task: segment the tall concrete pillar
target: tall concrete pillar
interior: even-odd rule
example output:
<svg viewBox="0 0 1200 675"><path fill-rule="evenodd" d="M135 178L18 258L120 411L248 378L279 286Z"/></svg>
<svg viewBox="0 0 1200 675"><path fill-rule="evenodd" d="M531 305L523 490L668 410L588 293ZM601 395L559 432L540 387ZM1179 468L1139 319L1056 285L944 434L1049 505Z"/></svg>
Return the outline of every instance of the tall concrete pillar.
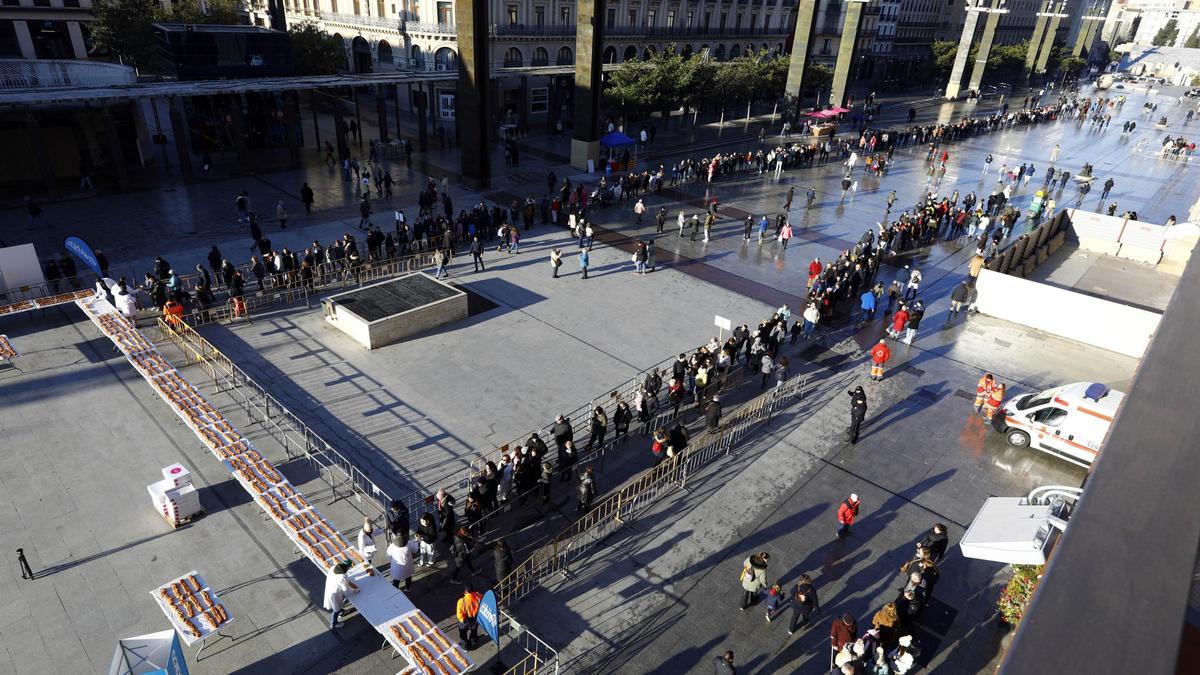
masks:
<svg viewBox="0 0 1200 675"><path fill-rule="evenodd" d="M73 55L75 59L79 59L86 60L88 57L86 45L83 38L80 22L76 21L67 22L69 39L72 46Z"/></svg>
<svg viewBox="0 0 1200 675"><path fill-rule="evenodd" d="M49 160L45 143L45 139L39 121L33 113L32 108L27 108L25 118L25 129L31 149L35 165L48 193L54 192L56 181L52 165Z"/></svg>
<svg viewBox="0 0 1200 675"><path fill-rule="evenodd" d="M344 117L342 106L342 100L340 95L334 95L333 115L334 121L334 134L336 141L337 154L339 163L350 158L350 150L348 144L347 134L348 132Z"/></svg>
<svg viewBox="0 0 1200 675"><path fill-rule="evenodd" d="M173 96L168 99L168 112L170 120L182 176L186 180L191 180L194 175L191 158L190 137L190 130L185 111L178 97Z"/></svg>
<svg viewBox="0 0 1200 675"><path fill-rule="evenodd" d="M285 91L281 97L283 105L285 118L285 139L288 149L291 168L301 168L302 162L300 147L301 131L299 109L299 91Z"/></svg>
<svg viewBox="0 0 1200 675"><path fill-rule="evenodd" d="M600 100L602 84L602 59L604 32L604 11L606 4L603 0L577 0L574 118L571 152L571 164L575 169L587 170L588 159L599 165L600 109Z"/></svg>
<svg viewBox="0 0 1200 675"><path fill-rule="evenodd" d="M384 86L380 85L375 87L374 94L376 102L377 121L379 132L379 141L384 142L389 142L388 122L386 104L385 90Z"/></svg>
<svg viewBox="0 0 1200 675"><path fill-rule="evenodd" d="M831 88L830 103L835 106L842 106L845 102L845 95L857 45L859 27L861 22L862 10L869 0L847 0L842 30Z"/></svg>
<svg viewBox="0 0 1200 675"><path fill-rule="evenodd" d="M796 25L793 37L792 50L789 61L789 68L786 82L785 93L796 96L797 109L793 112L798 115L802 106L801 101L803 96L804 76L807 65L807 59L810 51L816 16L816 2L805 0L798 3Z"/></svg>
<svg viewBox="0 0 1200 675"><path fill-rule="evenodd" d="M1072 55L1087 59L1090 54L1093 43L1097 32L1097 28L1103 20L1103 16L1085 16L1081 18L1081 25L1077 33L1076 41L1072 51Z"/></svg>
<svg viewBox="0 0 1200 675"><path fill-rule="evenodd" d="M1004 0L999 0L988 13L980 43L977 49L977 57L972 69L969 84L969 90L979 92L987 62L1001 15L1008 10L1001 9Z"/></svg>
<svg viewBox="0 0 1200 675"><path fill-rule="evenodd" d="M982 12L981 7L975 6L968 6L963 28L952 69L945 93L947 99L956 99L959 95L967 61L979 17Z"/></svg>
<svg viewBox="0 0 1200 675"><path fill-rule="evenodd" d="M488 35L489 15L489 0L455 0L455 16L458 39L459 65L455 99L455 115L460 141L462 181L468 186L477 189L486 188L490 182L491 155L487 138L488 130L491 124L487 106L492 95L490 84L490 56ZM424 129L424 108L418 108L420 129Z"/></svg>
<svg viewBox="0 0 1200 675"><path fill-rule="evenodd" d="M1050 0L1045 0L1042 4L1041 10L1037 15L1033 33L1029 41L1025 62L1025 70L1028 74L1032 74L1041 45L1048 21L1048 13L1051 6Z"/></svg>
<svg viewBox="0 0 1200 675"><path fill-rule="evenodd" d="M1040 53L1034 70L1035 74L1044 74L1046 70L1048 59L1056 38L1059 25L1061 21L1066 15L1062 13L1061 10L1051 16L1044 36Z"/></svg>
<svg viewBox="0 0 1200 675"><path fill-rule="evenodd" d="M123 152L113 116L107 102L102 103L101 120L109 157L114 175L116 178L119 190L124 191L129 188L129 180Z"/></svg>
<svg viewBox="0 0 1200 675"><path fill-rule="evenodd" d="M27 21L19 20L15 20L13 24L16 37L21 54L23 59L37 59L36 49L34 45Z"/></svg>
<svg viewBox="0 0 1200 675"><path fill-rule="evenodd" d="M233 94L227 100L227 111L231 119L230 133L238 161L238 169L244 171L249 169L249 161L246 141L245 126L242 109L241 94Z"/></svg>

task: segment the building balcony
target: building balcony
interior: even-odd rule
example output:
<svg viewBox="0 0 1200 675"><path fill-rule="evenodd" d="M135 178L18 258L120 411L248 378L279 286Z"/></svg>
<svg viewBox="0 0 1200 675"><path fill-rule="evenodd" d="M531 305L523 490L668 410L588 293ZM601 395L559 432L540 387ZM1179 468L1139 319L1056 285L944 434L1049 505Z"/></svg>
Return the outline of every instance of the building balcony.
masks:
<svg viewBox="0 0 1200 675"><path fill-rule="evenodd" d="M747 27L737 28L728 27L724 28L678 27L613 26L605 29L605 36L634 37L643 37L649 39L661 39L665 37L698 37L711 38L749 36L783 36L789 34L790 29L786 27L759 28L751 28Z"/></svg>
<svg viewBox="0 0 1200 675"><path fill-rule="evenodd" d="M115 86L137 83L136 71L132 67L98 61L76 60L50 60L0 59L0 90L10 90L90 86Z"/></svg>
<svg viewBox="0 0 1200 675"><path fill-rule="evenodd" d="M405 21L400 23L400 29L402 33L424 33L448 35L457 35L456 25L433 22Z"/></svg>
<svg viewBox="0 0 1200 675"><path fill-rule="evenodd" d="M401 21L397 18L360 15L328 12L320 12L320 16L323 21L343 24L384 28L399 30L401 26Z"/></svg>
<svg viewBox="0 0 1200 675"><path fill-rule="evenodd" d="M575 33L575 25L551 25L533 26L522 24L492 24L491 29L492 35L498 37L573 37Z"/></svg>

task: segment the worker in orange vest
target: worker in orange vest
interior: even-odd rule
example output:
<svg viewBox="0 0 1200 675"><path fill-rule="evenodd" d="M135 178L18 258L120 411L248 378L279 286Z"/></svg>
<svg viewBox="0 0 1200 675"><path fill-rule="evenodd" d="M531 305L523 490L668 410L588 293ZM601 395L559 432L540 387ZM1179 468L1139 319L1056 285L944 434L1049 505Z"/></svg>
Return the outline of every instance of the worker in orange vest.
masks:
<svg viewBox="0 0 1200 675"><path fill-rule="evenodd" d="M977 384L976 395L973 406L974 412L979 412L984 404L989 398L992 390L996 384L994 377L991 373L987 373L980 378Z"/></svg>
<svg viewBox="0 0 1200 675"><path fill-rule="evenodd" d="M870 351L871 361L870 374L870 378L875 381L882 381L885 364L889 360L891 355L890 350L886 344L885 340L881 339Z"/></svg>
<svg viewBox="0 0 1200 675"><path fill-rule="evenodd" d="M183 305L172 299L167 301L163 308L163 315L169 326L177 330L183 322Z"/></svg>
<svg viewBox="0 0 1200 675"><path fill-rule="evenodd" d="M481 593L476 592L472 583L467 581L464 591L464 595L458 600L456 610L459 626L460 644L467 650L473 649L478 627L478 615L482 597Z"/></svg>
<svg viewBox="0 0 1200 675"><path fill-rule="evenodd" d="M997 382L990 392L988 400L985 403L982 410L982 414L985 419L990 420L1002 403L1004 398L1006 388L1004 384Z"/></svg>

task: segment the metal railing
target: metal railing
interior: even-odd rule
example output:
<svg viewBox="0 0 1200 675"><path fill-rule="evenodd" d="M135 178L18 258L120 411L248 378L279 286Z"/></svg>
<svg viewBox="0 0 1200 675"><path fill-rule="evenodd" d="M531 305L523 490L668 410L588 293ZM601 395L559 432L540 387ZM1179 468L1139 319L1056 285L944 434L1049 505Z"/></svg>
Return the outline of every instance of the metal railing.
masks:
<svg viewBox="0 0 1200 675"><path fill-rule="evenodd" d="M13 90L81 86L124 85L137 83L136 69L123 65L96 61L78 60L50 60L0 59L0 90Z"/></svg>
<svg viewBox="0 0 1200 675"><path fill-rule="evenodd" d="M489 462L499 464L503 455L522 446L527 439L536 434L549 445L553 444L551 430L553 426L553 422L497 447L471 460L468 467L456 471L400 499L412 513L416 508L430 503L439 489L453 489L468 490L478 476L483 475ZM571 425L578 440L583 437L596 407L602 408L612 424L618 401L624 400L629 404L647 376L656 371L664 374L664 386L671 365L677 357L671 356L615 387L599 398L595 398L563 416ZM731 364L728 371L721 375L714 374L706 389L707 396L738 385L746 372L746 366ZM620 443L615 437L593 450L579 454L576 461L579 467L596 460L602 464L606 454ZM651 429L664 426L675 419L673 412L664 408L655 417ZM553 466L557 461L553 458L544 458ZM577 441L577 447L583 444ZM497 511L505 509L503 505Z"/></svg>
<svg viewBox="0 0 1200 675"><path fill-rule="evenodd" d="M253 424L259 424L283 448L289 459L305 458L331 489L335 501L342 496L358 495L360 504L364 499L382 516L391 500L388 494L344 456L316 433L219 350L185 323L171 323L161 317L157 320L161 339L173 343L183 355L186 365L198 365L211 380L211 385L216 392L229 395L246 414Z"/></svg>
<svg viewBox="0 0 1200 675"><path fill-rule="evenodd" d="M400 32L403 23L396 17L384 17L365 15L338 13L321 11L320 14L321 19L328 22L350 25L362 25L395 29Z"/></svg>
<svg viewBox="0 0 1200 675"><path fill-rule="evenodd" d="M569 577L571 564L583 558L589 550L626 522L635 519L647 505L661 503L661 496L678 488L684 488L690 478L722 457L732 455L734 446L762 424L770 420L774 413L802 397L807 376L797 375L746 404L714 433L707 432L695 440L681 453L646 471L605 497L548 543L535 550L528 558L516 565L510 574L497 582L495 589L500 603L509 608L558 573Z"/></svg>
<svg viewBox="0 0 1200 675"><path fill-rule="evenodd" d="M518 650L518 660L505 670L505 675L534 675L538 673L559 674L559 658L557 652L523 625L516 622L510 614L501 609L499 612L501 620L499 628L501 638L508 636L511 642L501 649L501 653L514 649Z"/></svg>
<svg viewBox="0 0 1200 675"><path fill-rule="evenodd" d="M433 252L423 252L406 257L387 259L359 266L357 270L349 267L339 267L331 263L316 266L311 285L306 285L299 280L278 282L274 277L264 278L264 290L242 296L243 310L236 309L232 298L228 298L224 303L193 311L183 317L184 322L193 327L251 317L258 311L304 300L309 305L311 296L319 291L325 291L361 287L369 283L418 271L434 265Z"/></svg>
<svg viewBox="0 0 1200 675"><path fill-rule="evenodd" d="M72 289L93 287L98 277L89 271L71 277L14 287L0 289L0 300L13 301L38 298ZM433 251L422 250L410 254L373 261L364 261L361 265L362 269L411 259L420 261L412 269L418 269L422 266L432 266ZM131 286L139 283L139 268L142 276L154 266L150 263L141 267L131 264L110 268L106 276L113 279L125 278ZM314 267L314 282L340 272L344 266L331 263L320 263ZM199 275L195 273L178 274L183 289L191 293L198 286ZM255 282L251 263L244 263L235 267L242 275L248 287ZM273 271L266 270L263 290L278 287ZM218 270L211 273L214 292L223 288L222 273ZM297 280L285 285L298 285L299 270L295 270Z"/></svg>

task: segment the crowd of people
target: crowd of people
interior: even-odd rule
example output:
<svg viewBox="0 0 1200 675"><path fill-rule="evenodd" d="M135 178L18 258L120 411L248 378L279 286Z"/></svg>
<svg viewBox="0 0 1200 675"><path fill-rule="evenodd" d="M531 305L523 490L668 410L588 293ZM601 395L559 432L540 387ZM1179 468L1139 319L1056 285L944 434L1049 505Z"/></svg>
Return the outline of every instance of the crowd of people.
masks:
<svg viewBox="0 0 1200 675"><path fill-rule="evenodd" d="M929 606L941 574L939 566L946 554L949 543L946 525L938 522L920 537L910 558L899 567L900 586L894 599L885 603L871 615L870 628L861 629L853 614L845 612L833 618L830 625L830 666L836 675L904 675L915 670L921 651L918 634L921 618ZM813 624L815 616L822 611L818 590L813 578L807 573L800 574L788 590L786 580L769 581L770 553L763 551L749 555L743 562L739 579L742 592L740 609L744 611L758 604L763 604L766 622L772 621L791 608L788 630L789 636ZM862 506L857 494L852 494L837 506L838 539L848 536ZM733 665L733 652L726 652L714 658L715 672L732 672L725 667Z"/></svg>

